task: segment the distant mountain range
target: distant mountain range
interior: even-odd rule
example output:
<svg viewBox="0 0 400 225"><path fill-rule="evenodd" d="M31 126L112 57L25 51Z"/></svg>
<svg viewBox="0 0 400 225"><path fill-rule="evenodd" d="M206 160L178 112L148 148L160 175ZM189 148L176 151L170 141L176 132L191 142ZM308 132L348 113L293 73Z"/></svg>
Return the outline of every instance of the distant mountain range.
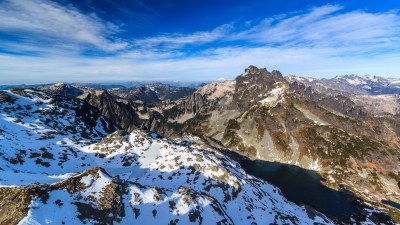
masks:
<svg viewBox="0 0 400 225"><path fill-rule="evenodd" d="M205 84L205 82L187 81L161 81L163 82L157 81L129 81L125 82L117 82L95 83L65 83L67 84L87 87L101 89L121 88L125 88L138 87L148 85L166 85L174 87L187 87L196 88L200 86ZM53 85L55 83L51 83L49 84L37 84L29 85L25 84L13 85L1 85L0 83L0 90L5 90L15 88L34 88L38 87L43 86Z"/></svg>
<svg viewBox="0 0 400 225"><path fill-rule="evenodd" d="M332 94L336 94L343 93L348 94L363 95L368 94L372 95L387 94L400 94L400 79L390 78L386 78L375 76L366 76L350 75L338 76L334 78L328 79L322 78L324 79L307 78L290 75L286 77L289 82L299 82L305 84L314 88L314 89Z"/></svg>
<svg viewBox="0 0 400 225"><path fill-rule="evenodd" d="M391 79L374 76L364 76L350 75L340 76L330 79L323 79L305 78L294 76L287 76L287 80L292 83L296 82L312 88L312 89L322 93L334 96L341 95L348 97L358 105L364 108L375 115L379 115L387 113L394 115L400 113L400 79L389 78Z"/></svg>

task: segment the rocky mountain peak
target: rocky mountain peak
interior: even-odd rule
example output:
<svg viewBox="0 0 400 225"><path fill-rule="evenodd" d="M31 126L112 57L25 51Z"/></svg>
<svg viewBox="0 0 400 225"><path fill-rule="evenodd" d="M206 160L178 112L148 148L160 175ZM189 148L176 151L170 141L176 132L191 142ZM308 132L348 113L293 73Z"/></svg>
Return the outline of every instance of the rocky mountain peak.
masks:
<svg viewBox="0 0 400 225"><path fill-rule="evenodd" d="M262 70L265 70L266 72L266 68L259 68L253 65L249 65L246 69L245 67L245 73L256 73Z"/></svg>
<svg viewBox="0 0 400 225"><path fill-rule="evenodd" d="M241 109L245 109L259 101L265 98L266 94L277 86L277 83L287 83L280 72L275 70L272 73L268 72L266 68L262 68L260 69L254 66L249 66L242 75L238 76L235 80L236 82L234 98L234 102L237 104L237 108Z"/></svg>
<svg viewBox="0 0 400 225"><path fill-rule="evenodd" d="M255 66L251 65L250 66L246 68L244 73L239 76L240 77L251 77L255 75L268 75L269 72L268 72L266 68L259 68Z"/></svg>
<svg viewBox="0 0 400 225"><path fill-rule="evenodd" d="M274 70L270 72L265 68L260 68L251 65L245 69L245 72L237 77L236 78L237 83L240 84L260 83L268 83L275 82L279 80L280 81L284 80L283 76L282 75L279 70Z"/></svg>

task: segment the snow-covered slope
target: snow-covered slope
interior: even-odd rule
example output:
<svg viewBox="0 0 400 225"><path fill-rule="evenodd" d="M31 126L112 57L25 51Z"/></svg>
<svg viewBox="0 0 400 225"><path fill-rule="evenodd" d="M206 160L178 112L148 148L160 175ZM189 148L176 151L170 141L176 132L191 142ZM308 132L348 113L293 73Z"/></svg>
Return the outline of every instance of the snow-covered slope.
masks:
<svg viewBox="0 0 400 225"><path fill-rule="evenodd" d="M286 200L281 194L279 190L266 182L246 174L236 162L214 149L209 149L187 141L174 142L139 130L129 133L117 131L107 135L114 127L110 126L107 121L81 102L63 99L54 100L40 92L29 90L0 92L0 186L0 224L85 224L228 224L312 224L317 223L328 224L333 223L323 215L310 208L297 205Z"/></svg>

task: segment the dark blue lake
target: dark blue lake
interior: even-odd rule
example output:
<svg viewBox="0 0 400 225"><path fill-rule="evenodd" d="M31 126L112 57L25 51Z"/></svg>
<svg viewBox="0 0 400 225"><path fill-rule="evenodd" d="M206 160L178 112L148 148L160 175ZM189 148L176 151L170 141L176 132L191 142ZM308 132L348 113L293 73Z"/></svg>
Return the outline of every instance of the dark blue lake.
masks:
<svg viewBox="0 0 400 225"><path fill-rule="evenodd" d="M389 205L400 210L400 204L389 200L382 200L382 203Z"/></svg>
<svg viewBox="0 0 400 225"><path fill-rule="evenodd" d="M351 196L347 193L334 190L321 184L322 177L314 171L307 170L296 166L273 162L244 160L241 161L241 165L246 172L250 174L266 181L278 187L286 198L291 201L296 203L308 205L332 218L338 218L342 216L357 215L361 213L351 202Z"/></svg>

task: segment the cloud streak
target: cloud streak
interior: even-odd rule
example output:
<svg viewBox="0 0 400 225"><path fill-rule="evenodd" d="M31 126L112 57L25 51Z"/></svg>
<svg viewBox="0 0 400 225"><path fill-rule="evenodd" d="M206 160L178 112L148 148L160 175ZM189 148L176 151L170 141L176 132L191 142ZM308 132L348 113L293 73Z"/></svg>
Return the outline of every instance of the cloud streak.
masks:
<svg viewBox="0 0 400 225"><path fill-rule="evenodd" d="M189 44L195 45L213 42L226 37L230 32L233 28L230 24L225 24L216 28L211 31L207 31L197 32L190 34L176 34L178 33L171 34L159 35L159 36L142 39L136 40L133 42L136 47L145 48L153 48L157 47L158 48L162 47L170 49L171 48L178 48L187 45L191 45Z"/></svg>

